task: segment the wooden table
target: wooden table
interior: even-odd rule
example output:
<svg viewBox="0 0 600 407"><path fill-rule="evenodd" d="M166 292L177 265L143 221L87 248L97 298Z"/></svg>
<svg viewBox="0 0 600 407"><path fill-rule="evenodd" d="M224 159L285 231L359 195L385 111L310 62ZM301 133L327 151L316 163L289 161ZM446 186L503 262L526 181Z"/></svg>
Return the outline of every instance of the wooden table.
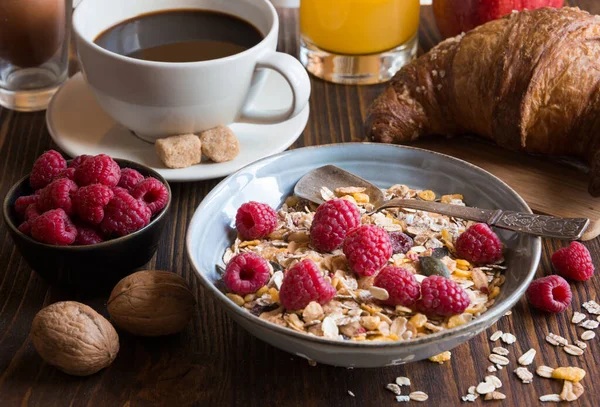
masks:
<svg viewBox="0 0 600 407"><path fill-rule="evenodd" d="M600 345L598 339L590 341L584 357L570 356L544 342L546 333L554 332L573 340L577 332L569 320L571 311L558 316L544 315L531 310L524 299L515 307L513 315L502 319L495 328L452 351L452 361L441 366L427 361L397 367L363 370L352 370L323 366L309 366L307 361L278 350L256 339L234 324L217 305L198 285L184 253L184 239L187 225L196 207L219 180L173 185L173 205L172 220L161 240L158 252L147 268L174 270L187 279L198 299L198 307L192 322L182 334L160 339L143 339L120 333L121 349L115 362L106 370L87 378L71 377L49 366L38 356L28 336L32 319L42 307L60 300L78 300L81 296L48 285L27 265L13 245L4 224L0 226L0 406L138 406L143 405L196 406L330 406L397 405L394 396L383 387L397 376L409 376L413 382L411 389L428 392L430 405L448 406L458 404L470 385L478 384L486 374L487 358L493 345L487 338L494 329L516 333L518 341L511 349L511 365L497 374L504 384L501 391L507 395L504 405L539 405L537 398L544 394L560 392L561 385L553 380L536 378L532 384L523 385L513 373L518 355L532 347L540 351L535 362L550 365L576 365L584 368L589 376L583 381L587 393L573 405L590 406L599 404ZM363 140L362 121L369 104L384 86L361 87L339 86L312 79L311 118L304 134L292 147ZM51 140L45 125L44 113L16 113L0 108L0 189L3 197L11 185L28 172L36 158L45 150L56 147ZM297 51L297 14L295 10L281 9L280 49L295 55ZM422 50L428 50L440 40L429 7L424 7L420 35ZM599 277L585 284L574 284L573 307L579 311L583 302L596 297L600 284ZM545 240L539 276L550 273L550 255L563 244ZM600 14L600 2L593 0L571 0L570 4ZM585 243L591 251L596 265L600 267L600 239ZM105 298L84 301L106 316Z"/></svg>

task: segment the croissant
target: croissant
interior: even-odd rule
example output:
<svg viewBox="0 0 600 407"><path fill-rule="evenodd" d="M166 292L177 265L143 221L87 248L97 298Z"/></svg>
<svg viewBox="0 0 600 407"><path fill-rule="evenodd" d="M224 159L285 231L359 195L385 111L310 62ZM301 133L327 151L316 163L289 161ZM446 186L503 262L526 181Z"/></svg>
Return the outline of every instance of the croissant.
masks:
<svg viewBox="0 0 600 407"><path fill-rule="evenodd" d="M600 196L600 18L576 8L543 8L531 11L515 12L501 19L490 22L460 36L448 39L398 72L384 91L370 107L365 125L367 135L375 141L391 143L403 143L431 134L450 136L471 133L490 139L504 147L527 152L579 157L591 165L589 192L594 196Z"/></svg>

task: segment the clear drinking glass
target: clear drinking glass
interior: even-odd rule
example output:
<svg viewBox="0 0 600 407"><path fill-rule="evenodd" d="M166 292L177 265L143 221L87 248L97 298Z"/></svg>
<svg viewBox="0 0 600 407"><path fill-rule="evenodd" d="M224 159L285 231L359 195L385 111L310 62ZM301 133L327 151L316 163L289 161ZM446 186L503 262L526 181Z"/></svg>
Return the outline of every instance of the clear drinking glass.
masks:
<svg viewBox="0 0 600 407"><path fill-rule="evenodd" d="M21 111L31 111L44 110L52 96L67 77L72 6L72 0L0 0L0 105L10 109Z"/></svg>
<svg viewBox="0 0 600 407"><path fill-rule="evenodd" d="M392 78L397 71L415 57L418 45L418 31L420 8L420 0L300 0L300 22L301 34L300 59L309 72L318 77L335 83L354 84L370 84L384 82Z"/></svg>

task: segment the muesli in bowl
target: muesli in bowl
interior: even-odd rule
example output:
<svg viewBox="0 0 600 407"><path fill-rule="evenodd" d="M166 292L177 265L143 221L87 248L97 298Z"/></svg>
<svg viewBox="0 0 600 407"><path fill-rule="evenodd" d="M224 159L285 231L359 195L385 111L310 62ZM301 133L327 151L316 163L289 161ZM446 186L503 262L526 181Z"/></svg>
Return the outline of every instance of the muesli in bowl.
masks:
<svg viewBox="0 0 600 407"><path fill-rule="evenodd" d="M250 313L275 324L309 335L345 341L403 341L460 326L482 315L493 305L505 280L501 241L487 225L417 210L393 208L370 214L373 206L363 188L349 187L332 190L321 188L325 203L320 206L294 196L289 196L278 211L262 203L248 201L239 208L236 217L237 239L223 254L222 288L230 300ZM386 199L400 198L433 201L465 206L461 194L444 195L438 198L433 191L412 189L404 185L395 185L384 191Z"/></svg>

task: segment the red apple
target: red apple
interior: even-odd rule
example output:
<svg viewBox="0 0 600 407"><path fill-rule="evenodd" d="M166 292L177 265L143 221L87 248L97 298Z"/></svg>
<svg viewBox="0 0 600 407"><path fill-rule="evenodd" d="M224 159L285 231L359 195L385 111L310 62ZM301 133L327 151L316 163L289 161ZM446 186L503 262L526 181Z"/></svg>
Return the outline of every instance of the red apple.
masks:
<svg viewBox="0 0 600 407"><path fill-rule="evenodd" d="M433 10L439 30L444 38L455 36L463 32L466 32L480 25L508 14L515 10L534 9L544 7L553 7L557 8L563 6L565 0L433 0Z"/></svg>

